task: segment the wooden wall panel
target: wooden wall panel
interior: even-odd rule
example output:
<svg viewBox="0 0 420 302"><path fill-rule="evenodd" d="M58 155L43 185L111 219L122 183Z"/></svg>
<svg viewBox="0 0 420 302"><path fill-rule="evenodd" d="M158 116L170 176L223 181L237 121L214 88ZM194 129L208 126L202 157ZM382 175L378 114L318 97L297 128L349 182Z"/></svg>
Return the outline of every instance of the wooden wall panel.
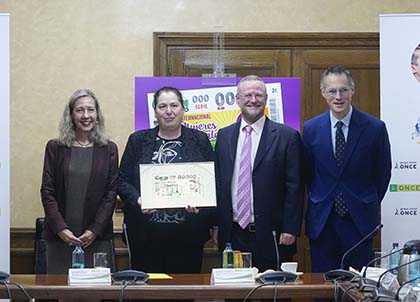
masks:
<svg viewBox="0 0 420 302"><path fill-rule="evenodd" d="M322 97L320 91L320 77L322 72L330 65L342 65L348 67L352 72L355 84L355 93L352 99L354 106L373 115L379 116L380 109L379 106L380 101L379 88L379 48L373 49L369 47L365 49L336 49L296 50L293 54L293 76L302 78L301 89L301 125L305 121L329 109L328 108L325 101Z"/></svg>
<svg viewBox="0 0 420 302"><path fill-rule="evenodd" d="M290 50L227 50L224 54L225 73L235 73L239 76L244 76L250 74L257 74L266 77L271 77L276 76L287 77L291 76L291 54ZM169 75L181 75L195 77L200 76L204 73L213 73L213 65L212 60L215 54L210 50L195 50L175 49L171 51L170 60L168 67L168 71Z"/></svg>

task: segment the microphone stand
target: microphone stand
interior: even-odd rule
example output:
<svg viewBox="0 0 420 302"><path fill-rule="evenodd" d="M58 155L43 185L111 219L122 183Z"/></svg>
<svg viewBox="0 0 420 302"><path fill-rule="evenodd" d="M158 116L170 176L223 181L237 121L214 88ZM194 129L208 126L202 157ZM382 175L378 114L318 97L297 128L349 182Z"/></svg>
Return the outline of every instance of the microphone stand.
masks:
<svg viewBox="0 0 420 302"><path fill-rule="evenodd" d="M413 245L408 245L410 246L406 246L388 254L373 259L366 264L365 269L362 276L365 278L366 276L367 269L369 266L377 261L390 256L396 253L400 252L406 248L409 248Z"/></svg>
<svg viewBox="0 0 420 302"><path fill-rule="evenodd" d="M403 250L408 247L408 248L412 245L409 245L392 252L383 256L378 257L373 259L366 264L365 269L362 275L362 278L360 278L356 287L359 291L372 291L376 288L376 284L377 282L371 279L367 279L366 276L368 267L372 264L379 260L390 256Z"/></svg>
<svg viewBox="0 0 420 302"><path fill-rule="evenodd" d="M280 266L279 251L278 249L276 232L274 229L272 232L273 237L277 260L277 271L273 272L270 272L262 274L259 278L264 284L275 284L289 282L293 282L297 279L297 275L291 272L285 272L280 270Z"/></svg>
<svg viewBox="0 0 420 302"><path fill-rule="evenodd" d="M403 283L398 289L395 296L395 300L399 301L400 300L399 297L400 290L407 284L417 280L420 279L420 276L419 276L415 278L414 278Z"/></svg>
<svg viewBox="0 0 420 302"><path fill-rule="evenodd" d="M385 288L379 288L375 287L374 291L373 291L371 297L370 295L371 302L393 302L395 301L394 297L394 293L392 291L384 289Z"/></svg>
<svg viewBox="0 0 420 302"><path fill-rule="evenodd" d="M132 271L131 260L131 252L128 234L127 231L126 225L127 224L123 223L123 229L126 240L127 247L129 260L129 269L113 273L111 277L112 277L113 281L122 284L122 288L126 286L127 284L134 283L143 283L147 282L149 277L147 273L141 271L133 270Z"/></svg>
<svg viewBox="0 0 420 302"><path fill-rule="evenodd" d="M345 252L341 260L341 264L340 269L336 269L328 271L329 272L324 273L324 279L327 281L337 281L335 280L348 281L352 280L358 275L345 269L344 268L344 261L347 256L351 252L359 246L364 242L371 237L383 227L383 226L384 225L380 224L374 228L371 232L364 237L349 249Z"/></svg>
<svg viewBox="0 0 420 302"><path fill-rule="evenodd" d="M391 268L386 270L386 271L381 274L377 282L376 287L379 288L380 286L380 282L382 278L383 278L385 274L393 270L394 269L399 269L401 267L406 266L413 263L420 261L420 258L413 260L398 266L398 267Z"/></svg>
<svg viewBox="0 0 420 302"><path fill-rule="evenodd" d="M395 301L395 296L393 292L380 287L382 278L383 278L385 274L395 269L420 261L420 258L413 260L393 268L387 270L381 274L377 282L376 287L373 292L371 296L371 298L372 302L381 301Z"/></svg>

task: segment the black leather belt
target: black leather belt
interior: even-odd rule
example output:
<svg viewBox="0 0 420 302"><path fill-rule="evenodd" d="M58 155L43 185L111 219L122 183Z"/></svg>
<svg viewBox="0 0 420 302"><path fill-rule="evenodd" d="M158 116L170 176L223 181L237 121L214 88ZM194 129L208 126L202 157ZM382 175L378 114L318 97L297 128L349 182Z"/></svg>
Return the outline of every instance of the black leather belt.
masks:
<svg viewBox="0 0 420 302"><path fill-rule="evenodd" d="M255 228L255 223L252 223L248 224L248 226L243 229L242 228L238 223L236 223L239 228L245 231L252 232L250 233L255 233L256 229Z"/></svg>

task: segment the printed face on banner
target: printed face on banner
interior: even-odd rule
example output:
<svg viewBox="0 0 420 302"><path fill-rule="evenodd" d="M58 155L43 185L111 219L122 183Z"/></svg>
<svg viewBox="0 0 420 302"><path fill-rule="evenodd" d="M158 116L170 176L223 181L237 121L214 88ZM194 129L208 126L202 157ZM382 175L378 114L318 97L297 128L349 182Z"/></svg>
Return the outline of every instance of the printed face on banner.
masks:
<svg viewBox="0 0 420 302"><path fill-rule="evenodd" d="M248 124L252 124L263 116L265 107L267 102L267 96L265 86L263 82L259 81L245 81L240 84L239 90L239 94L236 96L236 100L241 112L244 119Z"/></svg>
<svg viewBox="0 0 420 302"><path fill-rule="evenodd" d="M418 45L414 50L411 57L411 70L413 75L416 80L420 83L420 44L418 44ZM420 117L419 117L414 126L414 130L412 133L411 137L412 141L418 144L420 144Z"/></svg>
<svg viewBox="0 0 420 302"><path fill-rule="evenodd" d="M413 74L413 75L418 82L420 82L420 44L419 44L414 51L411 58L411 70Z"/></svg>
<svg viewBox="0 0 420 302"><path fill-rule="evenodd" d="M322 90L322 94L326 101L331 111L336 118L341 119L349 112L351 104L351 99L354 91L351 87L345 74L329 74L324 80L324 85L326 87Z"/></svg>

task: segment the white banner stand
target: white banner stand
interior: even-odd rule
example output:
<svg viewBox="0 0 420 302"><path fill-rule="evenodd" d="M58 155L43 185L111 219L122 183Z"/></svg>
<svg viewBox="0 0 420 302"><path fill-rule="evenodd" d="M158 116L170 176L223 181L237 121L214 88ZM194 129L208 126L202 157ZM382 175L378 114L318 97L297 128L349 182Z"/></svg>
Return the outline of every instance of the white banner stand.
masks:
<svg viewBox="0 0 420 302"><path fill-rule="evenodd" d="M10 107L9 103L10 97L10 77L9 35L9 14L0 13L0 271L10 273L10 122L9 117ZM10 301L1 299L0 301Z"/></svg>
<svg viewBox="0 0 420 302"><path fill-rule="evenodd" d="M419 29L420 25L420 14L394 14L390 15L380 15L380 56L381 118L386 123L390 139L393 165L392 175L389 188L382 203L381 214L383 227L382 232L382 251L391 250L393 241L399 243L400 248L406 242L413 239L420 239L420 235L418 229L419 225L420 189L420 74L416 74L415 67L412 63L413 55L420 54L416 49L420 43ZM417 63L420 64L420 57Z"/></svg>
<svg viewBox="0 0 420 302"><path fill-rule="evenodd" d="M10 93L9 86L10 82L9 77L10 73L9 52L9 14L4 14L0 13L0 271L10 273L10 123L9 118L10 104L9 106Z"/></svg>

